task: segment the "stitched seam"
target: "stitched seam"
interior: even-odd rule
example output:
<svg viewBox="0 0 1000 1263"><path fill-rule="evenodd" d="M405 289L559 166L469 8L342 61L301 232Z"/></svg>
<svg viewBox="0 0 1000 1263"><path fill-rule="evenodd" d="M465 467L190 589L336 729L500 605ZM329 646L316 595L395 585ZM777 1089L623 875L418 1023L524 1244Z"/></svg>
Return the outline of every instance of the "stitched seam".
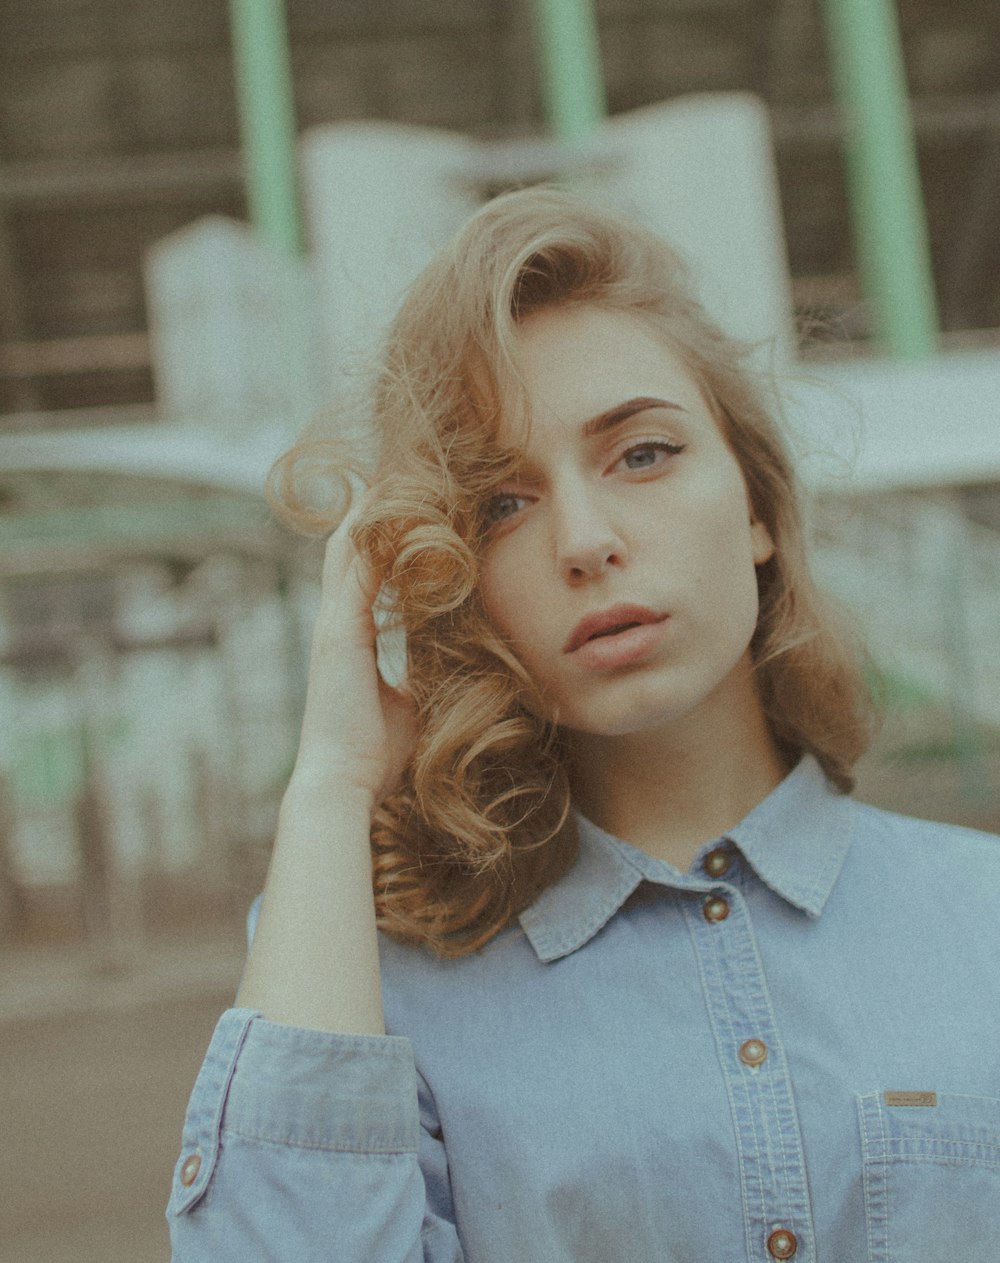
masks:
<svg viewBox="0 0 1000 1263"><path fill-rule="evenodd" d="M417 1157L417 1150L400 1145L382 1149L344 1144L313 1142L297 1139L291 1136L283 1138L228 1128L225 1139L230 1140L237 1139L261 1145L278 1148L341 1153L374 1158Z"/></svg>
<svg viewBox="0 0 1000 1263"><path fill-rule="evenodd" d="M902 1164L915 1163L952 1166L962 1168L974 1166L990 1169L1000 1170L1000 1160L976 1156L921 1154L886 1154L876 1160L881 1163L890 1164Z"/></svg>

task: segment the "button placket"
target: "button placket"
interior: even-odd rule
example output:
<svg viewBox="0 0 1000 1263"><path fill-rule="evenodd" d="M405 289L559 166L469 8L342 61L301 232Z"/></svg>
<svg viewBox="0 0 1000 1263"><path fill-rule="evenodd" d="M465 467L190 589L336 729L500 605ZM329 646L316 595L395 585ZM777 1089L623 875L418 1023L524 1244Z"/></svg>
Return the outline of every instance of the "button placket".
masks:
<svg viewBox="0 0 1000 1263"><path fill-rule="evenodd" d="M744 1203L747 1230L758 1243L762 1258L795 1258L795 1263L816 1263L812 1239L812 1215L798 1113L768 987L745 896L739 886L726 884L687 904L686 914L699 965L706 1003L733 1106L738 1161L747 1174ZM720 921L712 918L709 907L718 915L717 899L726 905ZM764 1136L773 1138L774 1143L761 1144Z"/></svg>

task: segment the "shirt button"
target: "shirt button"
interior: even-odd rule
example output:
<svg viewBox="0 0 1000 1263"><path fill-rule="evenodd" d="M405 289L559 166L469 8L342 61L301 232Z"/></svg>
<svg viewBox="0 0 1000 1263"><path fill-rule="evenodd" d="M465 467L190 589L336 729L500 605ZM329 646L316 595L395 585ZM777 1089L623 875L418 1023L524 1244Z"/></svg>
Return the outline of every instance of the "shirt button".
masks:
<svg viewBox="0 0 1000 1263"><path fill-rule="evenodd" d="M730 868L732 861L732 855L730 851L724 848L716 848L706 855L704 861L704 868L709 875L714 878L721 878Z"/></svg>
<svg viewBox="0 0 1000 1263"><path fill-rule="evenodd" d="M797 1250L797 1237L792 1231L785 1229L775 1229L770 1235L767 1241L767 1248L774 1259L785 1260L792 1258Z"/></svg>
<svg viewBox="0 0 1000 1263"><path fill-rule="evenodd" d="M728 917L730 909L729 901L720 896L709 896L703 906L703 915L709 922L721 922Z"/></svg>
<svg viewBox="0 0 1000 1263"><path fill-rule="evenodd" d="M760 1065L767 1059L768 1049L765 1043L756 1039L749 1039L740 1046L738 1054L741 1061L748 1066L755 1067Z"/></svg>
<svg viewBox="0 0 1000 1263"><path fill-rule="evenodd" d="M194 1183L201 1165L201 1157L197 1154L192 1154L186 1159L181 1168L180 1175L180 1181L185 1187L189 1187Z"/></svg>

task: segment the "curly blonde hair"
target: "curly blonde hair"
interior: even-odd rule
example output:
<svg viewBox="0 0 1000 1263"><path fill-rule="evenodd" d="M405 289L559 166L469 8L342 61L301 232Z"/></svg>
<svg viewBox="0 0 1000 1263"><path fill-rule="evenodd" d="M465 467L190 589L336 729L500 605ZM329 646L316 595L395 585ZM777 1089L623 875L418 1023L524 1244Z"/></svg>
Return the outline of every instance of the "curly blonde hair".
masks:
<svg viewBox="0 0 1000 1263"><path fill-rule="evenodd" d="M507 427L528 415L517 371L516 326L531 313L560 304L585 303L638 314L678 353L704 393L744 473L752 505L774 540L774 556L757 570L761 609L751 647L760 697L776 744L789 765L811 752L840 790L851 789L853 764L871 741L873 711L857 648L809 578L797 481L764 384L747 366L748 349L723 334L692 296L684 264L658 236L563 191L535 187L503 195L481 208L414 283L389 331L370 406L380 450L364 512L353 530L356 544L392 596L391 609L406 631L408 683L420 721L416 749L399 791L379 809L372 828L374 886L380 927L395 937L453 956L474 950L494 936L571 864L575 853L565 741L525 669L488 621L477 592L482 502L510 471L515 456L499 436L501 413ZM347 506L318 510L302 492L316 471L344 472L350 457L314 434L280 459L268 483L271 500L283 518L308 533L329 532Z"/></svg>

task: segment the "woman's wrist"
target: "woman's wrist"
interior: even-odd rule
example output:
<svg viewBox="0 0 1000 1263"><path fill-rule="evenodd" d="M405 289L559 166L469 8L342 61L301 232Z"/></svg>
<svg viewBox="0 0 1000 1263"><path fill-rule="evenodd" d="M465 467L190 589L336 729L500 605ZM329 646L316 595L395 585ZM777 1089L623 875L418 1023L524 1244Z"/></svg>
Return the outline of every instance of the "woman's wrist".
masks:
<svg viewBox="0 0 1000 1263"><path fill-rule="evenodd" d="M326 814L332 809L339 814L355 815L363 811L370 820L375 806L375 793L365 782L359 772L349 770L339 761L333 759L321 760L311 759L297 762L288 783L282 802L282 812L289 807L307 809L314 808Z"/></svg>

